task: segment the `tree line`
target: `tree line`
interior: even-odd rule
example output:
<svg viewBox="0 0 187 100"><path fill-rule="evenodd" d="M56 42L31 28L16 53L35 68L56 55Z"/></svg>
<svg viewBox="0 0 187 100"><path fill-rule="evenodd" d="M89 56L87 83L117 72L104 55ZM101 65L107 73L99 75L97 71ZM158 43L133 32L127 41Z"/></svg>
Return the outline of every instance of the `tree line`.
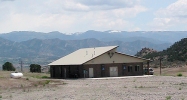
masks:
<svg viewBox="0 0 187 100"><path fill-rule="evenodd" d="M9 62L5 62L2 66L2 70L5 71L15 71L16 69L13 65L13 64ZM33 72L41 73L41 66L38 64L32 64L28 67L30 67L30 72L34 73Z"/></svg>

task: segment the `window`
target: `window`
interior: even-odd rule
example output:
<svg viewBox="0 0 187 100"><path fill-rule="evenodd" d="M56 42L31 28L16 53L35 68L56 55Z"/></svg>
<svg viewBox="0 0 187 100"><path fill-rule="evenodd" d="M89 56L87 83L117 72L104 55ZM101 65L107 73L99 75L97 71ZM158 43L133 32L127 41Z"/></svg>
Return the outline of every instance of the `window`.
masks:
<svg viewBox="0 0 187 100"><path fill-rule="evenodd" d="M101 70L105 70L104 65L101 65Z"/></svg>
<svg viewBox="0 0 187 100"><path fill-rule="evenodd" d="M123 71L124 70L128 69L127 68L127 67L124 63L122 66Z"/></svg>
<svg viewBox="0 0 187 100"><path fill-rule="evenodd" d="M139 65L136 65L135 67L135 71L139 71Z"/></svg>
<svg viewBox="0 0 187 100"><path fill-rule="evenodd" d="M132 72L132 66L130 66L132 65L128 66L128 72Z"/></svg>

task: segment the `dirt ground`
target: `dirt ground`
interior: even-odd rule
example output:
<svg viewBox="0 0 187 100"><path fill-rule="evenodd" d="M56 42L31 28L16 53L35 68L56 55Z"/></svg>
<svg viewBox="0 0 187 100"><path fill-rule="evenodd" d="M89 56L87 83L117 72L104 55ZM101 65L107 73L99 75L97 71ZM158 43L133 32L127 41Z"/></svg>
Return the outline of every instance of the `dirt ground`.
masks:
<svg viewBox="0 0 187 100"><path fill-rule="evenodd" d="M166 76L132 77L109 78L91 79L65 79L67 80L61 79L41 79L40 77L49 74L34 74L30 73L24 75L25 77L19 79L15 79L9 78L9 72L0 72L1 76L0 77L0 100L56 100L187 100L187 77L183 76L182 77L174 76Z"/></svg>

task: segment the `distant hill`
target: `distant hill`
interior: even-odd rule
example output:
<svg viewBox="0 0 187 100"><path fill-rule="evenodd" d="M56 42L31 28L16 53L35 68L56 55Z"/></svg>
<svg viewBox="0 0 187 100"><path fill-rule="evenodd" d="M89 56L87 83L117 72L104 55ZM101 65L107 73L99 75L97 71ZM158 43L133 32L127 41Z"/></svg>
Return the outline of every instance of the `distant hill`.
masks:
<svg viewBox="0 0 187 100"><path fill-rule="evenodd" d="M157 53L157 51L149 48L144 47L146 48L142 48L139 52L138 51L136 55L135 53L135 56L142 57L143 57L149 54L153 53Z"/></svg>
<svg viewBox="0 0 187 100"><path fill-rule="evenodd" d="M57 59L70 53L78 49L83 48L92 47L105 46L118 45L119 47L118 51L124 53L130 54L133 55L137 53L141 48L147 47L154 48L154 49L159 51L164 49L170 46L170 44L155 44L145 41L138 40L136 41L131 42L115 41L106 42L102 41L92 38L88 39L76 40L62 40L57 38L53 39L33 39L25 41L19 42L14 42L6 39L0 38L0 57L2 61L4 58L8 58L10 59L14 58L18 60L17 61L21 58L26 60L28 62L34 62L41 63L45 63L45 64Z"/></svg>
<svg viewBox="0 0 187 100"><path fill-rule="evenodd" d="M159 52L155 52L148 54L142 57L149 58L150 58L154 60L159 58L161 57L166 60L169 61L173 62L174 61L187 61L187 38L184 38L180 40L181 41L176 42L168 48L165 50Z"/></svg>
<svg viewBox="0 0 187 100"><path fill-rule="evenodd" d="M135 31L131 32L123 31L103 31L105 32L90 30L85 32L79 33L73 33L70 35L64 34L66 33L61 33L57 31L46 33L30 31L16 31L8 33L0 34L0 37L7 39L12 41L19 42L30 40L35 38L40 39L51 39L58 38L62 40L80 40L90 38L94 38L98 40L107 42L112 41L116 41L131 42L139 40L144 41L150 42L155 44L172 43L173 43L180 40L181 39L187 37L187 31Z"/></svg>

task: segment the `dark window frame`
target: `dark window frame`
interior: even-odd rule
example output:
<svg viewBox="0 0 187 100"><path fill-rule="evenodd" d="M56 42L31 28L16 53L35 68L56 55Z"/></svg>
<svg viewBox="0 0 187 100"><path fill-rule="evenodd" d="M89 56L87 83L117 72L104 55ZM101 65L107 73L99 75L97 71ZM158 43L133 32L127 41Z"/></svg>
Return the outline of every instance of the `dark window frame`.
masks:
<svg viewBox="0 0 187 100"><path fill-rule="evenodd" d="M103 63L101 66L101 71L104 71L105 69L105 65Z"/></svg>
<svg viewBox="0 0 187 100"><path fill-rule="evenodd" d="M135 71L140 71L140 66L138 65L135 66Z"/></svg>
<svg viewBox="0 0 187 100"><path fill-rule="evenodd" d="M132 72L132 65L129 65L128 68L128 72Z"/></svg>

